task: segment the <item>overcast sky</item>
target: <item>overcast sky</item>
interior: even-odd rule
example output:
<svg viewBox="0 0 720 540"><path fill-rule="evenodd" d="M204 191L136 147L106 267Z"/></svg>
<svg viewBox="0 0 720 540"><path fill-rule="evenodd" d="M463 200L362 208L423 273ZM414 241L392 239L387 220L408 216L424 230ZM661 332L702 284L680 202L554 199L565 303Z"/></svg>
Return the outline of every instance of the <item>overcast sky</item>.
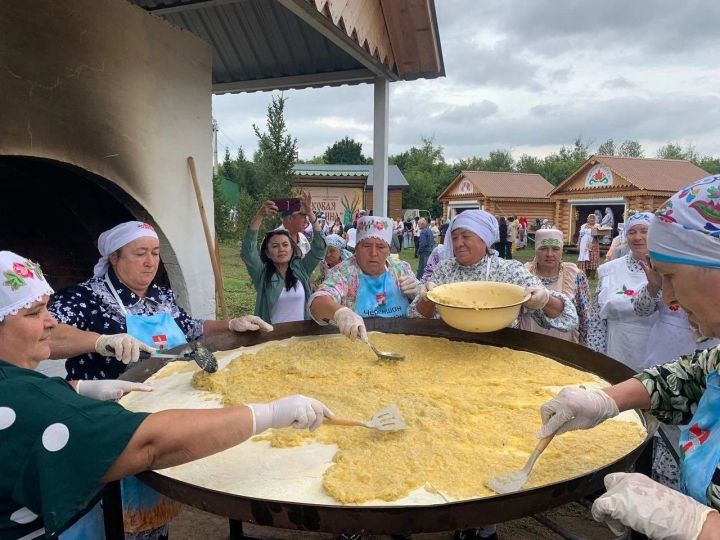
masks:
<svg viewBox="0 0 720 540"><path fill-rule="evenodd" d="M444 148L448 162L475 155L484 157L494 149L510 149L516 158L525 153L542 157L572 143L579 134L590 143L591 152L607 139L638 139L644 147L646 157L654 157L657 149L668 142L694 146L699 153L720 156L720 1L704 0L435 0L446 78L390 83L390 154L400 153L429 136ZM347 135L362 143L364 153L372 156L373 86L361 85L285 92L287 128L298 141L301 160L322 154L327 146ZM251 124L264 125L270 92L217 96L213 98L214 115L220 126L219 142L221 155L227 145L233 153L240 144L250 156L257 146Z"/></svg>

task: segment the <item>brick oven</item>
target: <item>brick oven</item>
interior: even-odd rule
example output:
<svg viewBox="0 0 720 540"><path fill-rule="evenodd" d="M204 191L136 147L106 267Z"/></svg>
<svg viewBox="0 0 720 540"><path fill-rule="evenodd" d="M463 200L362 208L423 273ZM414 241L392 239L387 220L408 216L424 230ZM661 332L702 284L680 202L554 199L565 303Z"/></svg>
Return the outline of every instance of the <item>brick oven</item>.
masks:
<svg viewBox="0 0 720 540"><path fill-rule="evenodd" d="M114 0L48 0L31 8L23 2L3 2L0 6L0 191L2 199L0 217L0 249L11 249L40 261L56 288L88 278L97 259L96 243L99 232L129 219L146 220L155 226L161 239L162 276L175 288L181 303L197 317L215 318L214 281L186 157L195 157L207 211L212 217L211 150L211 49L204 41L128 3Z"/></svg>

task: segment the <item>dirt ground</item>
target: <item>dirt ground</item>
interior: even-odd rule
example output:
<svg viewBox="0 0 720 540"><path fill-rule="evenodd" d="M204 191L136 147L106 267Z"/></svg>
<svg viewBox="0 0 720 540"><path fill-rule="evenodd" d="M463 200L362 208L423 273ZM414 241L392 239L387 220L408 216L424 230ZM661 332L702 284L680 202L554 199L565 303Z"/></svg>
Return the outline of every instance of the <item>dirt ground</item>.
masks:
<svg viewBox="0 0 720 540"><path fill-rule="evenodd" d="M186 506L182 514L171 523L170 536L171 540L226 540L229 532L227 519ZM572 503L541 514L554 521L567 531L589 540L608 540L616 538L606 527L593 520L588 509L577 503ZM498 535L503 540L560 539L563 538L532 518L525 518L498 525ZM245 524L243 528L246 535L258 538L286 540L329 540L335 537L329 534L313 533L266 528ZM421 534L413 536L413 540L447 540L451 534ZM376 537L387 539L391 537Z"/></svg>

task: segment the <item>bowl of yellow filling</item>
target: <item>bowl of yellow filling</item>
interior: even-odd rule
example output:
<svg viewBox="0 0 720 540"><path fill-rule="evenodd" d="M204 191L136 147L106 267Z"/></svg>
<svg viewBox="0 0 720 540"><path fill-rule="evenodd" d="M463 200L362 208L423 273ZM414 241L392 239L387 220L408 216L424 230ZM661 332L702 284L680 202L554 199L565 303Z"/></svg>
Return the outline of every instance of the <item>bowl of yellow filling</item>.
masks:
<svg viewBox="0 0 720 540"><path fill-rule="evenodd" d="M525 293L523 287L513 284L507 283L480 281L450 283L438 286L428 292L428 298L436 304L436 308L442 320L451 327L468 332L493 332L509 326L519 315L522 304L529 299L530 295Z"/></svg>

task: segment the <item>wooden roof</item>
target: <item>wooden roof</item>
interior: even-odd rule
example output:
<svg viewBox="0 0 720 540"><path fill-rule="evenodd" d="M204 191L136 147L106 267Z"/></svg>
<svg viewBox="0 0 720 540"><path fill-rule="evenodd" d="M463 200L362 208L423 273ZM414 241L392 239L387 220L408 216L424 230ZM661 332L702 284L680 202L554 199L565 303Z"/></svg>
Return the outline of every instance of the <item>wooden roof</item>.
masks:
<svg viewBox="0 0 720 540"><path fill-rule="evenodd" d="M442 77L445 73L434 0L127 0L147 11L198 36L210 45L213 55L212 78L214 93L238 92L372 83L378 75L391 81Z"/></svg>
<svg viewBox="0 0 720 540"><path fill-rule="evenodd" d="M593 191L612 191L619 187L626 188L635 188L642 191L661 192L671 194L681 189L687 185L710 174L687 160L674 160L624 157L593 155L580 167L554 189L549 195L554 195L565 192L586 190ZM590 169L597 165L605 166L619 179L613 186L587 187L584 182L584 177Z"/></svg>
<svg viewBox="0 0 720 540"><path fill-rule="evenodd" d="M547 199L549 194L553 187L545 178L538 174L503 172L479 171L461 171L440 195L437 200L446 200L452 197L473 197L528 199Z"/></svg>

